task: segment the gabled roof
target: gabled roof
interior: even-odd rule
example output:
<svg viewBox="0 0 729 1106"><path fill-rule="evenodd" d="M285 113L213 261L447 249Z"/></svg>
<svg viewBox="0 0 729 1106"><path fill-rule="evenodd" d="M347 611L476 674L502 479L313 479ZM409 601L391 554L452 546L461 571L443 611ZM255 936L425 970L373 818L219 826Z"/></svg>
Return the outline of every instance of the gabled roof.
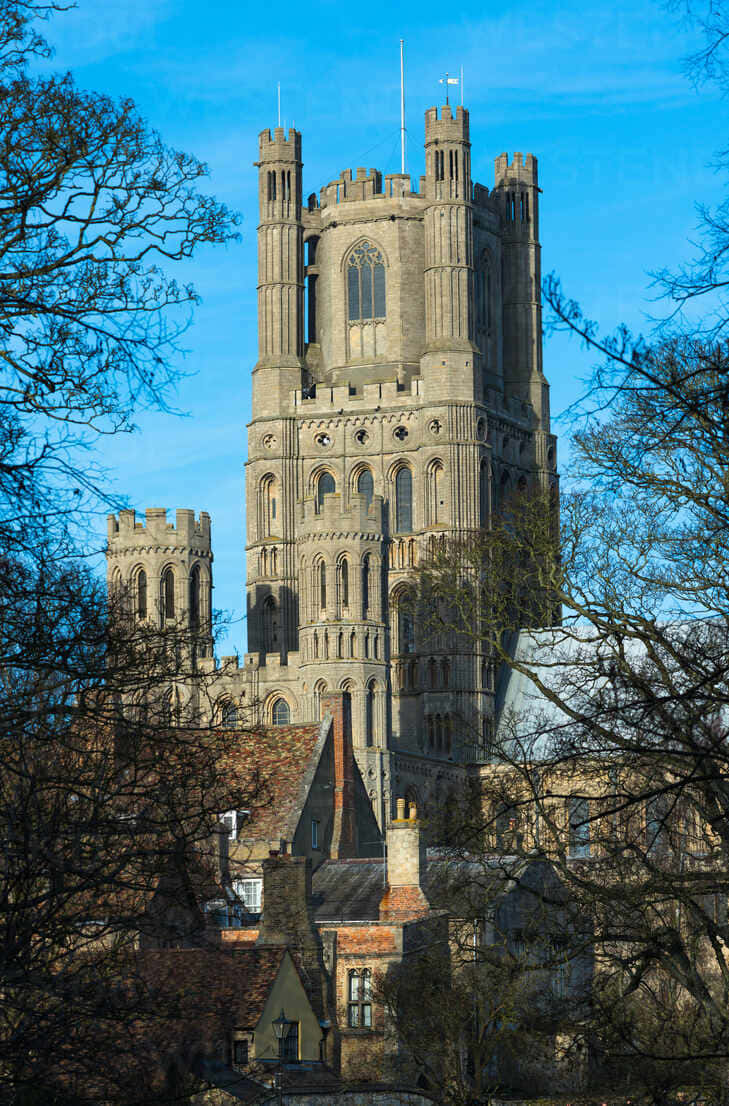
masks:
<svg viewBox="0 0 729 1106"><path fill-rule="evenodd" d="M327 715L321 723L301 725L262 727L256 730L230 731L228 751L221 761L220 769L230 780L244 782L256 778L258 795L251 803L251 814L238 838L253 841L292 840L294 836L331 727L331 717Z"/></svg>
<svg viewBox="0 0 729 1106"><path fill-rule="evenodd" d="M488 905L508 894L516 887L530 888L535 882L547 878L542 869L552 868L544 859L509 856L468 857L446 848L429 848L421 883L426 897L434 910L446 909L452 917L472 918L481 915ZM379 905L385 890L384 860L378 859L324 860L312 877L314 919L320 926L330 922L378 921Z"/></svg>
<svg viewBox="0 0 729 1106"><path fill-rule="evenodd" d="M464 916L468 916L477 900L482 911L484 901L510 888L526 862L512 857L467 858L445 849L428 849L425 869L422 875L422 889L434 910L446 908L453 912L454 904L461 906ZM316 923L371 921L379 920L379 904L385 890L384 861L380 858L367 859L325 860L313 874L312 881L314 915Z"/></svg>
<svg viewBox="0 0 729 1106"><path fill-rule="evenodd" d="M149 987L163 998L174 1000L176 1012L182 1020L206 1022L221 1019L227 1024L239 1028L254 1028L260 1019L267 999L279 973L287 950L282 946L247 946L230 951L220 948L202 949L169 949L141 952L137 957L142 976Z"/></svg>

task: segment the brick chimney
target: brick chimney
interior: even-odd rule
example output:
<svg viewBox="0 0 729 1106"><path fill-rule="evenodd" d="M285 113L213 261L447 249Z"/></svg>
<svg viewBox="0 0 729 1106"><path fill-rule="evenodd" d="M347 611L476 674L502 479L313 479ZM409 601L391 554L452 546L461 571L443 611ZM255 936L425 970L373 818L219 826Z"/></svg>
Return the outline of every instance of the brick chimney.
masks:
<svg viewBox="0 0 729 1106"><path fill-rule="evenodd" d="M321 700L323 711L331 715L334 762L333 824L330 854L333 859L357 857L358 852L354 781L354 762L348 704L343 691L332 691L322 695Z"/></svg>
<svg viewBox="0 0 729 1106"><path fill-rule="evenodd" d="M421 886L421 876L425 868L425 845L420 830L415 805L411 804L407 817L404 799L396 799L396 815L387 830L387 888L380 903L379 912L381 920L397 920L409 916L422 914L431 908Z"/></svg>
<svg viewBox="0 0 729 1106"><path fill-rule="evenodd" d="M310 858L273 853L262 863L263 877L263 908L256 945L285 945L295 954L307 991L319 1013L323 1009L323 979L321 965L320 943L314 925L312 911L312 875Z"/></svg>

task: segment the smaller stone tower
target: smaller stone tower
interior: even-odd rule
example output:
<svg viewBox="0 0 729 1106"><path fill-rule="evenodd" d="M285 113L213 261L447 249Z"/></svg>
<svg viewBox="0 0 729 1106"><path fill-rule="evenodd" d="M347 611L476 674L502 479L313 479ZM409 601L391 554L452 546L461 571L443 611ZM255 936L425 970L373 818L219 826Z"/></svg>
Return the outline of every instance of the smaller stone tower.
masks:
<svg viewBox="0 0 729 1106"><path fill-rule="evenodd" d="M154 628L188 630L193 659L213 656L211 611L212 560L210 516L203 511L197 520L193 510L177 509L175 524L168 523L166 508L148 508L145 513L145 522L137 521L134 509L108 516L107 577L110 597L118 596L132 618Z"/></svg>
<svg viewBox="0 0 729 1106"><path fill-rule="evenodd" d="M542 371L541 276L539 233L539 196L537 158L530 154L515 153L510 165L507 153L502 153L495 161L495 189L502 215L503 283L503 335L504 391L507 399L511 397L530 403L537 416L540 431L549 431L548 386Z"/></svg>
<svg viewBox="0 0 729 1106"><path fill-rule="evenodd" d="M425 194L427 205L425 212L425 350L421 365L429 399L470 400L474 398L474 357L472 291L473 287L473 220L468 111L459 105L454 116L448 105L441 109L431 108L425 114L425 155L426 161Z"/></svg>

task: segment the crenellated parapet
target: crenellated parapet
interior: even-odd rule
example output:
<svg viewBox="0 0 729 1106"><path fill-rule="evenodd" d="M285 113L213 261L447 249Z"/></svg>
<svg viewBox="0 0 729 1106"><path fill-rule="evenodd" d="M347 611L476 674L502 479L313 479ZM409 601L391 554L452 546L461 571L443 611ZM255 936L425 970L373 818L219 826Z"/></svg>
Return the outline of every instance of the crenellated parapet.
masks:
<svg viewBox="0 0 729 1106"><path fill-rule="evenodd" d="M165 508L147 508L143 521L138 521L134 509L108 516L107 579L110 596L121 604L136 621L151 626L190 630L198 657L212 656L212 554L210 515L201 511L198 518L191 509L177 509L174 523L168 522Z"/></svg>
<svg viewBox="0 0 729 1106"><path fill-rule="evenodd" d="M114 514L108 515L108 553L110 557L120 556L136 550L148 550L152 548L163 550L189 549L199 556L212 559L211 540L211 525L209 513L202 511L197 518L194 511L189 509L177 509L174 523L168 522L166 508L148 508L145 512L144 521L138 520L134 509L120 511L118 516Z"/></svg>

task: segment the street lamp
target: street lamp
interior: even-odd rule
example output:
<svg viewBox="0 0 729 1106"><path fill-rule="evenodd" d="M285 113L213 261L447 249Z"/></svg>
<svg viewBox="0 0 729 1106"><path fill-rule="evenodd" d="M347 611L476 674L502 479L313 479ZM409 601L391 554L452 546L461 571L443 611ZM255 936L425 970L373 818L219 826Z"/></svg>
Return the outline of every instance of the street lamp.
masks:
<svg viewBox="0 0 729 1106"><path fill-rule="evenodd" d="M278 1106L282 1106L283 1102L282 1073L283 1049L283 1042L289 1030L291 1024L285 1015L282 1007L279 1017L271 1022L278 1045L278 1066L276 1076L276 1083L278 1094Z"/></svg>

